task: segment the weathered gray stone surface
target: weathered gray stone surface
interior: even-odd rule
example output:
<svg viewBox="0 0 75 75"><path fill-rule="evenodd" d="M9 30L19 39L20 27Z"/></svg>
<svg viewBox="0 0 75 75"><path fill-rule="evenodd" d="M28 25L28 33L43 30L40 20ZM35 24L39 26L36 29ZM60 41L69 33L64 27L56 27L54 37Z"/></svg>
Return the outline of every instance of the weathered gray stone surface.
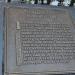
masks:
<svg viewBox="0 0 75 75"><path fill-rule="evenodd" d="M2 61L3 59L2 60L3 54L3 15L4 11L2 3L0 3L0 75L2 75Z"/></svg>
<svg viewBox="0 0 75 75"><path fill-rule="evenodd" d="M22 8L13 8L15 7L10 8L6 8L5 13L6 17L6 21L5 21L7 26L5 27L7 28L6 30L7 32L5 33L7 37L5 37L5 44L6 42L5 49L6 47L5 54L5 72L9 73L9 75L12 73L23 73L27 74L31 72L32 73L38 74L39 73L43 74L44 73L56 73L54 72L60 73L71 72L75 72L75 52L75 36L74 25L71 18L70 14L69 14L67 9L57 9L51 8L39 7L35 6L37 7L25 7L24 9Z"/></svg>

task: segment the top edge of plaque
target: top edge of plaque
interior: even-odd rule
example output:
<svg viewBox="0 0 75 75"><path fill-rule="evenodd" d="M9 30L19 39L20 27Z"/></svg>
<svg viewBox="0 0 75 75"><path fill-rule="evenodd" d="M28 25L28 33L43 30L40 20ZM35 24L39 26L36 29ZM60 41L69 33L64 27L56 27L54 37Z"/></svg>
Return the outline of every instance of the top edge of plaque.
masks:
<svg viewBox="0 0 75 75"><path fill-rule="evenodd" d="M47 9L50 10L48 9L53 10L57 10L61 11L65 10L65 11L69 9L69 7L65 7L59 6L61 7L56 6L46 5L34 4L35 5L31 4L26 4L24 5L20 4L16 4L10 3L12 4L8 4L4 7L7 8L20 8L18 9L22 8L20 9L28 8L32 9L30 8L34 9L32 8L37 9L35 8L40 9Z"/></svg>

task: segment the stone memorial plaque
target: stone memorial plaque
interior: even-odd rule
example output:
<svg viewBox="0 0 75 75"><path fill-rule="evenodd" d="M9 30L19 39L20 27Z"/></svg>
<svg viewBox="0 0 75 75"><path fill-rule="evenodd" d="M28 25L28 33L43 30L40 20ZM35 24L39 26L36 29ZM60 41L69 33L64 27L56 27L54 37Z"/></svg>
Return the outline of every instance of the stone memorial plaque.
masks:
<svg viewBox="0 0 75 75"><path fill-rule="evenodd" d="M22 8L18 7L13 7L5 8L5 38L4 42L5 44L4 50L5 54L4 53L5 68L5 72L4 70L5 75L35 75L39 74L43 75L44 74L67 73L71 72L74 73L75 71L75 30L74 25L72 21L72 19L68 11L68 9L64 8L50 8L34 6L35 7L28 7Z"/></svg>

